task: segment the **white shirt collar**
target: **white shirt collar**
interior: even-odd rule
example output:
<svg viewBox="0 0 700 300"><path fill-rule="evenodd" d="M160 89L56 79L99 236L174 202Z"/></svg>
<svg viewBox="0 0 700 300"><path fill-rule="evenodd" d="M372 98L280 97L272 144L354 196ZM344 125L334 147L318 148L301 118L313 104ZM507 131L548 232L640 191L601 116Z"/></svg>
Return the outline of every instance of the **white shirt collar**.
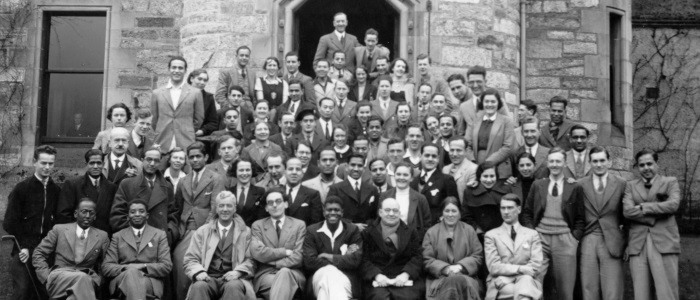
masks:
<svg viewBox="0 0 700 300"><path fill-rule="evenodd" d="M140 232L141 237L142 235L143 237L143 232L145 228L145 226L139 229L135 229L137 228L131 227L131 228L134 234L134 236L138 236Z"/></svg>
<svg viewBox="0 0 700 300"><path fill-rule="evenodd" d="M93 186L97 184L96 183L99 179L99 177L95 178L92 177L88 175L87 176L90 180L93 185Z"/></svg>
<svg viewBox="0 0 700 300"><path fill-rule="evenodd" d="M336 30L334 30L334 33L339 40L343 37L345 36L345 32L341 33Z"/></svg>
<svg viewBox="0 0 700 300"><path fill-rule="evenodd" d="M86 238L89 234L89 229L91 228L83 229L80 226L76 225L76 233L77 237L80 237L82 234L84 230L85 232L85 233Z"/></svg>
<svg viewBox="0 0 700 300"><path fill-rule="evenodd" d="M184 80L180 83L181 84L177 86L176 87L172 81L172 79L169 79L168 84L166 86L167 89L174 89L172 88L178 89L182 89L185 83L185 80Z"/></svg>
<svg viewBox="0 0 700 300"><path fill-rule="evenodd" d="M483 121L489 120L491 121L495 121L496 119L497 113L495 114L490 117L488 115L484 114L483 119Z"/></svg>
<svg viewBox="0 0 700 300"><path fill-rule="evenodd" d="M142 136L135 132L137 131L133 130L131 132L131 136L133 141L136 145L140 145L143 141L142 140Z"/></svg>
<svg viewBox="0 0 700 300"><path fill-rule="evenodd" d="M594 184L597 182L597 184L601 184L601 182L604 186L605 188L605 183L607 182L608 176L609 173L607 171L603 176L599 176L595 174L593 174Z"/></svg>
<svg viewBox="0 0 700 300"><path fill-rule="evenodd" d="M519 230L521 226L517 220L516 221L514 224L506 224L504 221L504 224L507 228L509 234L512 226L513 227L514 227L516 232L516 234Z"/></svg>
<svg viewBox="0 0 700 300"><path fill-rule="evenodd" d="M223 230L226 230L227 234L231 232L231 228L233 224L233 222L231 222L228 226L224 226L219 222L217 220L217 229L220 235L221 234L223 233Z"/></svg>
<svg viewBox="0 0 700 300"><path fill-rule="evenodd" d="M526 149L528 147L530 148L530 152L533 156L533 158L536 154L539 146L539 143L534 144L536 145L530 146L525 145Z"/></svg>
<svg viewBox="0 0 700 300"><path fill-rule="evenodd" d="M353 189L356 187L356 182L360 188L360 189L362 188L362 184L361 179L353 179L353 178L348 176L347 178Z"/></svg>
<svg viewBox="0 0 700 300"><path fill-rule="evenodd" d="M119 160L120 163L123 162L126 156L126 154L122 155L121 157L117 157L113 152L110 152L110 161L113 162L115 161L113 160Z"/></svg>
<svg viewBox="0 0 700 300"><path fill-rule="evenodd" d="M163 174L164 174L164 178L173 178L172 174L170 170L171 170L170 166L169 168L167 168ZM186 174L182 171L180 171L177 179L182 179L180 178L186 177Z"/></svg>
<svg viewBox="0 0 700 300"><path fill-rule="evenodd" d="M284 226L285 220L286 218L287 217L283 215L279 220L280 222L280 228L283 228ZM276 224L278 220L277 220L273 218L271 218L271 220L273 224L273 226L277 226Z"/></svg>
<svg viewBox="0 0 700 300"><path fill-rule="evenodd" d="M426 176L429 180L430 179L432 175L435 171L437 168L434 169L426 172L424 171L422 172L420 172L424 174L421 174L422 175L421 178L424 175L428 175ZM423 172L425 172L426 173L423 173Z"/></svg>

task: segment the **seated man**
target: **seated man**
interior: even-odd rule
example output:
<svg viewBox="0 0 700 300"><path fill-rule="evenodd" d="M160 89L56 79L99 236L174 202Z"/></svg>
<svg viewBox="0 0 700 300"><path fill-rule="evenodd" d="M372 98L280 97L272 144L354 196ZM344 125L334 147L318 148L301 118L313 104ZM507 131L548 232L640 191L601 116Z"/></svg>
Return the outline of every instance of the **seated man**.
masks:
<svg viewBox="0 0 700 300"><path fill-rule="evenodd" d="M324 213L325 221L311 225L307 229L306 237L304 241L304 267L312 277L313 289L313 295L319 300L328 300L357 298L361 295L359 278L357 273L362 257L362 243L361 232L357 226L343 219L343 200L336 196L331 196L324 202Z"/></svg>
<svg viewBox="0 0 700 300"><path fill-rule="evenodd" d="M82 198L74 212L77 222L73 223L56 225L35 249L32 260L38 279L46 286L50 299L66 298L70 300L95 299L102 280L100 273L100 264L109 244L109 239L107 233L91 226L96 216L96 205L94 201L88 198ZM55 257L54 265L49 265L50 259Z"/></svg>
<svg viewBox="0 0 700 300"><path fill-rule="evenodd" d="M399 202L393 198L387 198L380 202L378 212L380 218L371 222L363 233L363 257L360 271L363 281L363 291L364 299L372 300L397 299L407 300L422 299L425 294L425 286L422 276L423 260L421 242L423 237L418 235L417 231L404 223L401 219Z"/></svg>
<svg viewBox="0 0 700 300"><path fill-rule="evenodd" d="M505 194L500 201L500 212L504 221L503 225L487 232L484 239L485 253L487 266L490 273L487 279L487 293L485 299L489 300L498 299L529 299L533 300L540 299L542 292L542 284L536 280L538 271L541 265L543 257L541 241L537 231L523 226L519 223L518 218L521 211L521 201L516 194Z"/></svg>
<svg viewBox="0 0 700 300"><path fill-rule="evenodd" d="M130 300L152 299L156 298L163 299L163 281L170 273L172 265L166 232L146 224L149 216L147 204L144 200L137 198L128 204L128 226L114 234L102 266L103 275L111 279L109 286L110 295L119 298Z"/></svg>
<svg viewBox="0 0 700 300"><path fill-rule="evenodd" d="M251 280L255 272L255 263L250 255L249 247L251 239L251 231L245 224L243 220L236 212L236 199L232 192L224 191L216 195L216 214L213 220L197 229L194 234L184 257L184 266L186 275L194 280L188 294L188 299L223 299L227 300L240 299L256 300ZM213 251L209 251L210 245L217 245Z"/></svg>
<svg viewBox="0 0 700 300"><path fill-rule="evenodd" d="M252 257L261 264L255 275L254 282L254 287L259 297L266 299L283 300L291 300L299 290L303 290L306 280L300 269L302 265L302 250L306 228L303 221L285 215L285 211L288 207L289 198L284 189L279 187L274 187L267 190L263 198L266 204L266 210L271 216L254 222L252 227L253 237L251 247Z"/></svg>

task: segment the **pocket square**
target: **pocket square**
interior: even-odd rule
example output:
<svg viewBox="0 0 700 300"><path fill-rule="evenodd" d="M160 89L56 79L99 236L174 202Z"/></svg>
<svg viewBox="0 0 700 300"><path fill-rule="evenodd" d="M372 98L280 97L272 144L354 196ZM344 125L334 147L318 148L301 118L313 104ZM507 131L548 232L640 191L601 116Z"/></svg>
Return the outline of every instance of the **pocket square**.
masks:
<svg viewBox="0 0 700 300"><path fill-rule="evenodd" d="M205 192L205 196L211 195L213 193L211 192Z"/></svg>
<svg viewBox="0 0 700 300"><path fill-rule="evenodd" d="M433 189L435 190L431 190L430 192L432 196L436 196L439 191L439 189Z"/></svg>
<svg viewBox="0 0 700 300"><path fill-rule="evenodd" d="M153 247L153 245L150 241L148 244L148 247Z"/></svg>
<svg viewBox="0 0 700 300"><path fill-rule="evenodd" d="M308 203L304 203L300 206L303 207L307 207L310 205Z"/></svg>

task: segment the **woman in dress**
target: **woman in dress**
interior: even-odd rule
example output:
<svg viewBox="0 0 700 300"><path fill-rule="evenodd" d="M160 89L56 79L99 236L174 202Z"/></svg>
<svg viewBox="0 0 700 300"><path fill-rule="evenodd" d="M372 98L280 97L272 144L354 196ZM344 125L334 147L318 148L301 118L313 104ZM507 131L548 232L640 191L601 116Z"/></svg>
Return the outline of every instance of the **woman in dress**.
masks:
<svg viewBox="0 0 700 300"><path fill-rule="evenodd" d="M484 255L482 246L473 228L460 220L461 216L459 199L453 197L447 197L441 205L442 221L428 229L423 241L423 254L426 270L428 274L426 281L426 299L431 300L461 300L465 299L474 300L480 299L480 292L484 288L477 276L480 268L484 263Z"/></svg>
<svg viewBox="0 0 700 300"><path fill-rule="evenodd" d="M407 61L401 58L397 58L392 63L390 67L392 82L392 89L390 95L391 99L398 102L407 102L407 100L414 100L414 95L415 85L409 77L409 69ZM413 106L412 101L409 101L409 105Z"/></svg>
<svg viewBox="0 0 700 300"><path fill-rule="evenodd" d="M108 153L110 150L109 142L110 140L110 133L112 128L122 127L126 127L126 124L131 120L132 114L131 110L123 103L118 103L111 106L108 110L107 115L107 119L112 123L112 127L101 131L97 135L94 144L92 148L101 150L104 153Z"/></svg>
<svg viewBox="0 0 700 300"><path fill-rule="evenodd" d="M349 162L349 157L352 153L351 148L347 142L347 130L345 126L339 123L333 130L333 140L332 144L333 148L336 153L337 163L338 165Z"/></svg>
<svg viewBox="0 0 700 300"><path fill-rule="evenodd" d="M263 64L263 69L267 74L263 77L256 78L255 85L256 96L259 101L264 99L270 103L270 110L273 110L273 114L269 114L274 116L274 110L280 105L288 100L288 86L287 82L279 78L278 75L280 64L279 60L275 57L268 57Z"/></svg>
<svg viewBox="0 0 700 300"><path fill-rule="evenodd" d="M351 89L348 98L352 100L357 102L366 101L371 101L376 99L377 87L368 82L367 83L368 73L364 66L357 66L355 71L356 83Z"/></svg>
<svg viewBox="0 0 700 300"><path fill-rule="evenodd" d="M163 175L173 186L173 191L175 194L180 179L185 177L186 173L184 169L186 165L186 155L185 150L179 147L176 147L169 151L168 157L169 155L168 165L167 169L164 171Z"/></svg>
<svg viewBox="0 0 700 300"><path fill-rule="evenodd" d="M477 115L474 121L473 130L465 136L473 144L475 158L477 163L481 164L485 162L490 162L498 166L498 170L499 178L506 178L510 177L512 172L510 158L512 152L514 140L514 125L512 119L497 112L505 105L498 91L494 89L488 89L480 95L481 101L477 105Z"/></svg>

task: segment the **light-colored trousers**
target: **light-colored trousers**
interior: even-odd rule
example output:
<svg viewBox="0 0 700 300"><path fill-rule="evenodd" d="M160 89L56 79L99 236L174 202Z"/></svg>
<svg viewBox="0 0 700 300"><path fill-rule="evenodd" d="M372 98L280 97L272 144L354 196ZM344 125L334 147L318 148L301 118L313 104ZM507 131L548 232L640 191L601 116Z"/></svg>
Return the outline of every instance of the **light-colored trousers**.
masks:
<svg viewBox="0 0 700 300"><path fill-rule="evenodd" d="M624 276L622 259L612 257L605 243L604 235L597 233L592 233L583 237L581 243L581 281L584 300L615 300L623 298L624 284Z"/></svg>
<svg viewBox="0 0 700 300"><path fill-rule="evenodd" d="M644 247L638 255L630 256L630 268L632 275L635 300L651 300L655 299L674 300L679 300L678 271L678 254L663 254L659 252L655 246L650 233L646 238L646 242Z"/></svg>
<svg viewBox="0 0 700 300"><path fill-rule="evenodd" d="M83 272L74 269L66 268L59 268L50 272L46 284L47 290L51 299L55 299L62 298L67 296L67 300L92 300L96 299L93 281L91 276Z"/></svg>
<svg viewBox="0 0 700 300"><path fill-rule="evenodd" d="M314 294L318 300L352 299L352 286L348 277L341 271L332 265L327 265L317 270L314 274L312 280Z"/></svg>
<svg viewBox="0 0 700 300"><path fill-rule="evenodd" d="M259 278L260 282L260 286L258 290L258 295L265 299L280 300L291 300L294 296L297 290L300 287L304 286L306 282L303 275L299 277L302 279L298 282L293 272L300 272L297 270L293 270L285 267L278 270L274 273L270 273L263 275Z"/></svg>
<svg viewBox="0 0 700 300"><path fill-rule="evenodd" d="M557 234L552 235L540 233L543 253L543 259L538 280L544 283L544 278L551 264L557 294L560 300L573 300L574 288L576 280L577 268L577 254L578 242L571 233Z"/></svg>

